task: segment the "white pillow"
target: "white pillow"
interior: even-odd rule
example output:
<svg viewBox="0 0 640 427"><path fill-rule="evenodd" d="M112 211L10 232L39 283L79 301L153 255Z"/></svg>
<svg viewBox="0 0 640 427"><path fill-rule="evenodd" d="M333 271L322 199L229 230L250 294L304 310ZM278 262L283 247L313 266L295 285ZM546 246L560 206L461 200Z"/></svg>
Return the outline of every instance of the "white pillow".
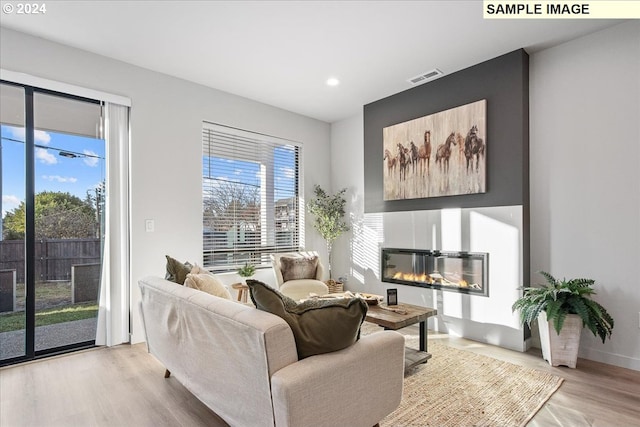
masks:
<svg viewBox="0 0 640 427"><path fill-rule="evenodd" d="M192 274L213 274L201 266L200 267L197 263L195 264L194 264L190 272Z"/></svg>
<svg viewBox="0 0 640 427"><path fill-rule="evenodd" d="M230 300L232 299L230 292L222 282L210 273L200 274L189 273L191 274L187 274L184 286L202 291L218 297Z"/></svg>

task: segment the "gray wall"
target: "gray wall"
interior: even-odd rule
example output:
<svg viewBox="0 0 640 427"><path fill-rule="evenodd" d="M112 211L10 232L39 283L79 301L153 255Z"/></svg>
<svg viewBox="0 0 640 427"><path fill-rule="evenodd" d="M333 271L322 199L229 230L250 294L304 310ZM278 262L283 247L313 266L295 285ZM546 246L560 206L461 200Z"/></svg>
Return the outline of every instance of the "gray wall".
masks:
<svg viewBox="0 0 640 427"><path fill-rule="evenodd" d="M460 71L364 106L365 212L383 212L454 207L480 207L514 205L528 205L528 146L529 142L528 67L528 55L521 49ZM487 99L487 193L479 194L393 201L383 201L383 153L382 128L470 103L482 99ZM434 147L445 141L431 141Z"/></svg>

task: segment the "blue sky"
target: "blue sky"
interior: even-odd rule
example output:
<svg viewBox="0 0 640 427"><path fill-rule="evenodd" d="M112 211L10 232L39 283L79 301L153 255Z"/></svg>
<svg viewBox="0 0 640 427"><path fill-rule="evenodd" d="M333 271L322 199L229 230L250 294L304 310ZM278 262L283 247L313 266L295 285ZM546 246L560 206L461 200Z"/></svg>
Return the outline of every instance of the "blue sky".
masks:
<svg viewBox="0 0 640 427"><path fill-rule="evenodd" d="M104 180L105 170L105 144L103 140L59 133L35 130L35 177L36 193L43 191L54 191L67 192L84 199L88 190L93 189ZM0 129L2 140L2 215L15 208L24 200L25 186L25 179L24 128L1 125ZM72 158L61 156L60 152L73 153L78 157Z"/></svg>
<svg viewBox="0 0 640 427"><path fill-rule="evenodd" d="M253 185L259 187L261 182L260 173L260 163L240 160L232 160L215 157L211 157L211 168L216 179L222 181L231 181L243 184ZM288 146L276 147L273 152L274 178L274 200L285 199L293 196L292 190L295 182L295 151Z"/></svg>
<svg viewBox="0 0 640 427"><path fill-rule="evenodd" d="M36 130L35 135L35 173L36 193L43 191L54 191L67 192L84 199L88 190L94 188L105 179L105 144L103 140L66 134ZM2 215L14 209L24 200L25 184L24 128L1 125L0 129L2 140ZM291 197L291 193L295 180L295 154L291 147L283 146L274 149L274 158L275 200ZM217 177L222 180L236 181L245 184L260 185L260 167L259 163L212 158L214 171L221 172ZM72 158L59 155L62 152L73 153L78 157Z"/></svg>

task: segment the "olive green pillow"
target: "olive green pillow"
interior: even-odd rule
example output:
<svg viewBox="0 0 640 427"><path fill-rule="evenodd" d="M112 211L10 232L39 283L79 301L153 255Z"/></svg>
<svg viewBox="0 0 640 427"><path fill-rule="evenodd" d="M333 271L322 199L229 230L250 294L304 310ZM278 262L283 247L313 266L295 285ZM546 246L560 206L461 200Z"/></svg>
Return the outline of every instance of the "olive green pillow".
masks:
<svg viewBox="0 0 640 427"><path fill-rule="evenodd" d="M367 304L360 298L326 299L312 299L299 303L260 281L248 279L246 282L250 289L251 298L257 308L271 313L283 318L291 328L295 339L299 360L314 355L336 351L348 347L353 344L359 339L360 329L367 312Z"/></svg>
<svg viewBox="0 0 640 427"><path fill-rule="evenodd" d="M167 255L166 256L167 261L166 268L166 272L165 279L172 281L183 286L187 276L191 271L193 267L189 262L183 263Z"/></svg>

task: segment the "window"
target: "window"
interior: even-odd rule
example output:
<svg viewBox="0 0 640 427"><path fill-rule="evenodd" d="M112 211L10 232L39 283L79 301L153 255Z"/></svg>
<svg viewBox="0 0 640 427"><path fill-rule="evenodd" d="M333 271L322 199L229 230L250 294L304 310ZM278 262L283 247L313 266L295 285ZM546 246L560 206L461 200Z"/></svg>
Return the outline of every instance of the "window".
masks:
<svg viewBox="0 0 640 427"><path fill-rule="evenodd" d="M257 266L270 264L269 254L276 252L299 251L301 246L301 201L299 195L301 176L300 169L301 145L291 141L204 122L203 127L203 262L205 267L216 271L233 270L248 262Z"/></svg>

